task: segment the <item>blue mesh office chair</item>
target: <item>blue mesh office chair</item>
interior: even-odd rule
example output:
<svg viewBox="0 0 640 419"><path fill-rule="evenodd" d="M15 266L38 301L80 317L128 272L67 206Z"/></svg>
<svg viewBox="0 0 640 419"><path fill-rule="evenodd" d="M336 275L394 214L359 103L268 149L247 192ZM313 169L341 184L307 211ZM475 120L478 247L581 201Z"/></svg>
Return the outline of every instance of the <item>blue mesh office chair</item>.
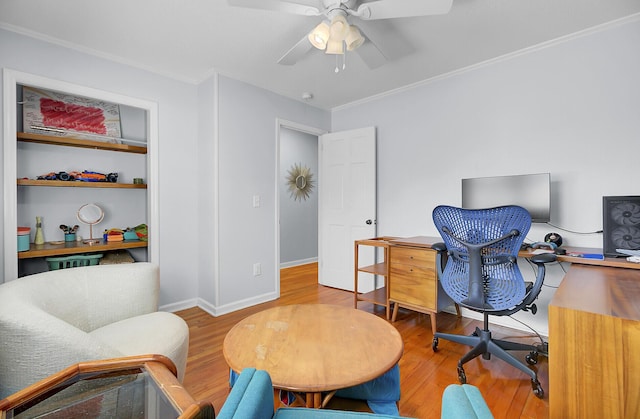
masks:
<svg viewBox="0 0 640 419"><path fill-rule="evenodd" d="M538 266L535 283L525 283L517 264L517 256L531 223L531 217L527 210L518 206L506 206L477 210L462 209L449 206L439 206L433 210L433 220L444 242L433 246L441 255L438 261L439 278L445 292L457 303L466 308L483 313L484 319L483 329L477 328L471 336L436 333L433 339L432 349L436 352L440 338L474 347L458 361L458 379L463 384L467 382L463 364L481 355L488 360L492 354L512 365L530 376L534 394L540 398L544 397L544 392L537 378L537 373L506 351L531 351L526 357L527 364L533 365L537 363L538 351L537 346L492 339L488 321L489 315L506 316L521 310L529 310L535 315L536 309L534 302L540 292L544 279L546 263L556 260L554 254L536 255L530 260ZM447 256L447 261L443 271L441 261Z"/></svg>

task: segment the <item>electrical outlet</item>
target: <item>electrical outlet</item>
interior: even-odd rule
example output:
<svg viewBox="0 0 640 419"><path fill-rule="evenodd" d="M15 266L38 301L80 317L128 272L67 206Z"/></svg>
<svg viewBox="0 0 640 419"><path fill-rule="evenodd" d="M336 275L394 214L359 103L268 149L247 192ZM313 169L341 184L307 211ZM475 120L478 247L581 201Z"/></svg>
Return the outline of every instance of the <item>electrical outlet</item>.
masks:
<svg viewBox="0 0 640 419"><path fill-rule="evenodd" d="M253 275L255 276L259 276L262 274L261 269L261 263L254 263L253 266Z"/></svg>
<svg viewBox="0 0 640 419"><path fill-rule="evenodd" d="M253 195L253 207L256 208L260 207L260 195Z"/></svg>

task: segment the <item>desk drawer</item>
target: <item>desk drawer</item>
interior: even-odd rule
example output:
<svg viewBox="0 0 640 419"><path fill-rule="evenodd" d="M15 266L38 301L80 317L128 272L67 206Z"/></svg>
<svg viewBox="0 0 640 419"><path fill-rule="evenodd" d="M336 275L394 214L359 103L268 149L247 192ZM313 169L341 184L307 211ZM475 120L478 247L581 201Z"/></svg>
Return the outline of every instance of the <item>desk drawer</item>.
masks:
<svg viewBox="0 0 640 419"><path fill-rule="evenodd" d="M435 270L431 267L419 267L408 265L391 264L391 268L389 285L390 289L390 300L397 302L419 306L431 310L437 310L437 286Z"/></svg>
<svg viewBox="0 0 640 419"><path fill-rule="evenodd" d="M394 264L403 264L417 266L429 267L433 268L435 262L436 252L430 249L401 247L400 246L391 248L390 260L393 267Z"/></svg>

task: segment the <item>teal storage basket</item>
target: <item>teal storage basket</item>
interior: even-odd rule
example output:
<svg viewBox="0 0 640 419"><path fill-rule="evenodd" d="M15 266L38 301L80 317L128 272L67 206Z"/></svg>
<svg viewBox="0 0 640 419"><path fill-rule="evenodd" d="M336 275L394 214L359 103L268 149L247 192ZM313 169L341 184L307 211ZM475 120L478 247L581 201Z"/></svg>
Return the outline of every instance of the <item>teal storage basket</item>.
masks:
<svg viewBox="0 0 640 419"><path fill-rule="evenodd" d="M49 270L56 270L77 267L84 266L97 265L104 254L89 254L87 255L76 255L61 257L50 257L45 259L49 266Z"/></svg>

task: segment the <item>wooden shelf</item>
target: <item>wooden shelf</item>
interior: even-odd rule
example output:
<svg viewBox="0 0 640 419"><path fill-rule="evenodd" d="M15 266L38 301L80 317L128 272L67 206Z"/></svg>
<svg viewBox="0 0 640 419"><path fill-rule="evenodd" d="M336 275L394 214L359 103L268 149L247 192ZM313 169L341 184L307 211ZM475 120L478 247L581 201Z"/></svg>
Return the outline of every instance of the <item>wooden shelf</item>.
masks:
<svg viewBox="0 0 640 419"><path fill-rule="evenodd" d="M387 307L387 291L386 287L382 287L367 293L358 294L357 299L358 301L367 302L374 304L383 306Z"/></svg>
<svg viewBox="0 0 640 419"><path fill-rule="evenodd" d="M378 263L376 264L358 268L358 271L363 272L369 273L377 275L382 275L386 276L388 272L388 268L387 263Z"/></svg>
<svg viewBox="0 0 640 419"><path fill-rule="evenodd" d="M17 137L18 141L63 146L106 150L141 154L147 154L147 147L137 146L125 144L119 144L90 140L80 139L68 137L61 137L30 133L18 132Z"/></svg>
<svg viewBox="0 0 640 419"><path fill-rule="evenodd" d="M119 242L107 242L101 241L94 244L86 244L82 242L65 242L60 244L48 242L42 245L30 244L30 250L21 252L18 252L18 259L25 259L41 257L45 257L89 253L102 252L114 250L136 248L144 248L148 246L148 242L137 240L127 240Z"/></svg>
<svg viewBox="0 0 640 419"><path fill-rule="evenodd" d="M128 189L147 189L147 184L131 184L107 182L96 182L74 181L46 180L18 179L16 184L19 186L28 186L51 187L73 187L96 188L105 188Z"/></svg>
<svg viewBox="0 0 640 419"><path fill-rule="evenodd" d="M389 275L389 241L393 237L379 237L375 238L356 240L354 243L354 303L354 308L358 308L358 301L371 303L385 307L387 320L391 318L388 281ZM359 258L360 246L366 246L383 249L383 261L371 265L359 266ZM364 273L382 277L385 284L381 287L369 292L363 293L359 292L359 273ZM374 260L376 255L374 250Z"/></svg>

